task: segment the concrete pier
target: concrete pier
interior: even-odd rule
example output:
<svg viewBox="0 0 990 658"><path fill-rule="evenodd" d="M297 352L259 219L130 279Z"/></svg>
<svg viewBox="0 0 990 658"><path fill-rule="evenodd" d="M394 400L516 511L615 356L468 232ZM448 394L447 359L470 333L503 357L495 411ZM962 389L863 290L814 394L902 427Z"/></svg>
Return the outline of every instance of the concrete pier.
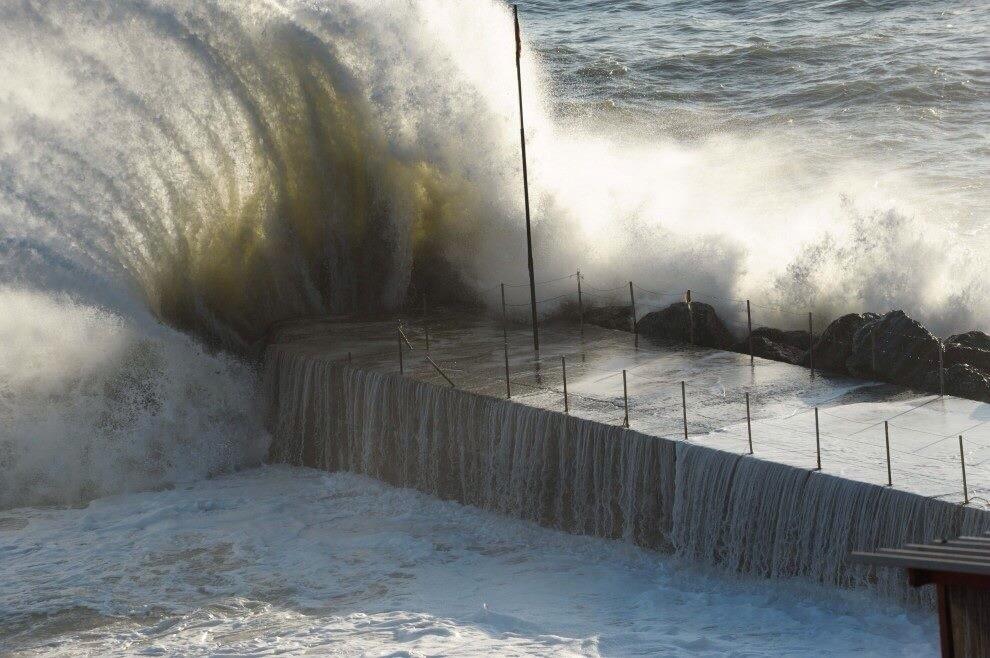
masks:
<svg viewBox="0 0 990 658"><path fill-rule="evenodd" d="M760 360L751 368L748 356L673 345L634 345L632 335L585 326L583 341L575 327L546 327L541 335L542 357L536 358L525 330L509 331L512 400L505 400L502 328L496 323L453 316L431 320L431 360L411 323L401 376L396 353L394 320L376 322L314 321L285 324L276 331L265 357L274 461L364 473L394 484L573 532L620 539L696 561L769 578L802 577L832 585L869 588L886 597L931 603L926 593L910 588L897 571L849 561L849 552L990 530L990 512L923 494L926 488L943 486L940 468L909 481L907 463L895 472L895 486L887 487L883 451L865 456L871 444L825 442L823 471L816 471L813 426L790 434L780 409L815 403L853 415L858 404L873 410L922 403L889 388L865 391L854 382L817 378L811 383L802 369ZM752 425L756 455L749 457L745 419L738 419L728 391L738 391L740 409L745 404L743 388L757 401ZM630 429L623 428L622 369L630 370ZM570 413L564 413L559 356L566 353ZM679 381L686 381L688 440L684 441ZM853 444L861 448L858 460L848 449ZM845 458L859 466L842 471Z"/></svg>

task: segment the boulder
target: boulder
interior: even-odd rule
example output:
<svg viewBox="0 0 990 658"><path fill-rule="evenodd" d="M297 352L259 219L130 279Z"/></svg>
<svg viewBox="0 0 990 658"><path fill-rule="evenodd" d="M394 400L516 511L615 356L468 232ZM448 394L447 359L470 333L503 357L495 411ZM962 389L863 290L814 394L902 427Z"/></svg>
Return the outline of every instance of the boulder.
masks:
<svg viewBox="0 0 990 658"><path fill-rule="evenodd" d="M584 321L589 324L600 326L609 329L613 329L627 331L631 332L632 328L631 311L629 305L623 305L619 306L605 306L585 308L584 313Z"/></svg>
<svg viewBox="0 0 990 658"><path fill-rule="evenodd" d="M810 335L808 331L800 330L783 330L767 327L760 327L753 331L753 338L762 337L772 342L791 347L803 350L809 349L810 345Z"/></svg>
<svg viewBox="0 0 990 658"><path fill-rule="evenodd" d="M846 363L853 351L853 336L866 324L878 320L880 316L872 313L858 314L853 313L842 316L829 324L815 342L813 353L814 364L817 369L842 374L849 374ZM806 354L802 362L804 366L809 366L809 360Z"/></svg>
<svg viewBox="0 0 990 658"><path fill-rule="evenodd" d="M946 340L946 344L953 344L965 347L985 350L990 351L990 336L981 331L972 331L961 334L953 335Z"/></svg>
<svg viewBox="0 0 990 658"><path fill-rule="evenodd" d="M678 302L658 311L649 313L639 320L637 327L640 334L644 337L675 340L718 349L729 349L735 341L732 335L719 318L711 305L700 302Z"/></svg>
<svg viewBox="0 0 990 658"><path fill-rule="evenodd" d="M990 379L982 372L971 366L963 364L955 364L946 368L945 375L945 393L951 395L969 399L990 402ZM937 368L927 374L924 388L933 391L939 391L939 381Z"/></svg>
<svg viewBox="0 0 990 658"><path fill-rule="evenodd" d="M801 363L810 344L810 334L806 331L797 330L789 331L766 327L761 327L754 330L751 336L752 340L753 354L763 358L795 364ZM736 352L748 354L750 349L749 338L737 343L733 348Z"/></svg>
<svg viewBox="0 0 990 658"><path fill-rule="evenodd" d="M980 331L972 331L967 333L950 336L945 342L945 354L944 358L946 366L959 364L972 366L982 371L986 374L990 374L990 336Z"/></svg>
<svg viewBox="0 0 990 658"><path fill-rule="evenodd" d="M881 317L864 324L854 333L852 352L846 360L847 371L855 377L872 378L916 388L929 388L928 373L937 370L940 345L939 340L919 323L906 315L902 310L889 312Z"/></svg>
<svg viewBox="0 0 990 658"><path fill-rule="evenodd" d="M806 351L795 347L774 342L763 336L753 336L753 354L757 357L799 365L805 357ZM749 347L748 342L743 345L743 349L737 350L744 353L748 353Z"/></svg>

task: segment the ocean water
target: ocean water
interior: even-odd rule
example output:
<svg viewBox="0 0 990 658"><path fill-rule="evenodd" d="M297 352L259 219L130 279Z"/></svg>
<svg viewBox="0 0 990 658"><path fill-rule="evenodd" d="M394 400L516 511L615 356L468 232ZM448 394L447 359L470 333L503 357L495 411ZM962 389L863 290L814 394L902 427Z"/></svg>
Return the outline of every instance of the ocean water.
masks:
<svg viewBox="0 0 990 658"><path fill-rule="evenodd" d="M342 656L533 655L549 656L648 655L687 656L929 656L938 653L934 616L882 604L858 593L830 590L799 582L771 583L709 572L624 543L569 535L355 476L284 467L265 467L164 491L108 497L80 509L17 509L0 515L0 653L9 656L191 656L338 655Z"/></svg>

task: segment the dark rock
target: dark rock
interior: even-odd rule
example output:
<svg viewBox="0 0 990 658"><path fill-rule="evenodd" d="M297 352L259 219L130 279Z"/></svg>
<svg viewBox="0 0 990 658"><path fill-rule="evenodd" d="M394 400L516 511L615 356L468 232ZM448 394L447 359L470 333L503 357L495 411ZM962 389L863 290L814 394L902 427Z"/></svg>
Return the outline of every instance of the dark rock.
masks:
<svg viewBox="0 0 990 658"><path fill-rule="evenodd" d="M794 364L800 364L804 358L806 351L802 349L772 341L764 336L757 336L755 331L752 343L754 356ZM736 351L748 354L749 348L748 340L736 345Z"/></svg>
<svg viewBox="0 0 990 658"><path fill-rule="evenodd" d="M804 351L809 349L810 345L810 335L808 331L800 330L793 330L787 331L774 328L765 327L761 327L753 330L753 338L763 337L772 342Z"/></svg>
<svg viewBox="0 0 990 658"><path fill-rule="evenodd" d="M766 327L759 327L752 332L752 346L754 355L763 358L795 364L800 364L810 343L810 334L805 331L785 331L778 329ZM735 344L733 350L740 353L749 354L750 349L749 338Z"/></svg>
<svg viewBox="0 0 990 658"><path fill-rule="evenodd" d="M990 337L979 331L973 331L962 334L951 336L945 341L945 354L944 358L946 366L959 364L972 366L986 373L990 373Z"/></svg>
<svg viewBox="0 0 990 658"><path fill-rule="evenodd" d="M945 369L945 393L968 399L990 402L990 381L985 374L971 366L963 364L955 364ZM940 386L937 369L928 372L924 387L932 391L938 391Z"/></svg>
<svg viewBox="0 0 990 658"><path fill-rule="evenodd" d="M646 314L638 323L638 331L643 337L669 339L692 343L696 345L728 350L734 342L732 335L718 317L713 307L701 302L693 302L689 305L683 301L671 305L664 309Z"/></svg>
<svg viewBox="0 0 990 658"><path fill-rule="evenodd" d="M852 354L854 342L852 337L866 324L878 320L880 316L872 313L864 314L847 314L830 323L815 342L813 353L814 364L817 369L842 374L848 374L846 362ZM810 362L806 355L802 362L807 367Z"/></svg>
<svg viewBox="0 0 990 658"><path fill-rule="evenodd" d="M945 341L947 345L951 344L958 345L963 347L972 348L990 351L990 336L981 331L971 331L964 333L951 336Z"/></svg>
<svg viewBox="0 0 990 658"><path fill-rule="evenodd" d="M631 312L629 306L603 306L599 307L586 308L584 311L584 322L610 329L622 330L631 332L632 328Z"/></svg>
<svg viewBox="0 0 990 658"><path fill-rule="evenodd" d="M899 310L889 312L878 319L866 323L857 330L853 337L853 349L846 361L846 368L851 375L863 378L874 378L915 388L928 388L928 373L937 369L940 346L939 340L919 323Z"/></svg>

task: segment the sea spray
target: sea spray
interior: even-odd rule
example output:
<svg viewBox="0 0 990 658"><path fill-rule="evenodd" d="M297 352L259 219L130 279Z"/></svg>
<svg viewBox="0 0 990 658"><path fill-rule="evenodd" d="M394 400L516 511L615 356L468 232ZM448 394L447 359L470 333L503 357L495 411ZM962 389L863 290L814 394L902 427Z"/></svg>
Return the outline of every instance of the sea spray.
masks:
<svg viewBox="0 0 990 658"><path fill-rule="evenodd" d="M140 370L164 353L165 364L149 370L160 384L220 361L227 376L194 378L250 418L252 374L209 350L256 356L271 325L285 318L354 311L389 311L427 294L433 302L496 301L487 288L520 280L524 259L511 17L507 4L491 1L418 0L401 3L148 0L9 3L0 9L0 230L0 285L38 307L6 319L10 345L44 339L31 317L73 315L79 307L119 319L137 344L159 347L126 351L134 365L91 363L105 369L87 395L92 409L111 408L129 385L141 390L143 379L116 373ZM987 313L979 251L959 247L958 235L931 222L935 208L911 201L928 189L851 151L847 160L819 161L821 138L814 124L782 131L774 124L737 134L683 134L594 115L584 122L560 116L524 10L523 74L539 279L582 269L591 287L633 280L646 289L699 291L724 298L769 296L786 305L859 310L863 304L896 304L938 329L964 329ZM17 483L8 463L46 462L45 432L71 424L56 453L85 453L110 475L66 489L47 478L36 479L15 502L67 500L173 481L173 466L136 468L88 445L129 445L138 464L158 464L160 455L179 452L186 435L235 437L223 462L231 467L256 462L257 429L220 430L220 416L188 399L184 386L153 385L156 400L206 432L179 429L156 412L125 432L120 423L99 423L62 393L0 428L0 478ZM85 337L39 347L49 364L68 364L58 386L76 391L71 363L88 350ZM31 407L30 372L12 372L3 385L6 408ZM771 323L773 311L757 307L757 323ZM24 361L5 353L7 369L21 368ZM176 467L183 477L214 470Z"/></svg>

